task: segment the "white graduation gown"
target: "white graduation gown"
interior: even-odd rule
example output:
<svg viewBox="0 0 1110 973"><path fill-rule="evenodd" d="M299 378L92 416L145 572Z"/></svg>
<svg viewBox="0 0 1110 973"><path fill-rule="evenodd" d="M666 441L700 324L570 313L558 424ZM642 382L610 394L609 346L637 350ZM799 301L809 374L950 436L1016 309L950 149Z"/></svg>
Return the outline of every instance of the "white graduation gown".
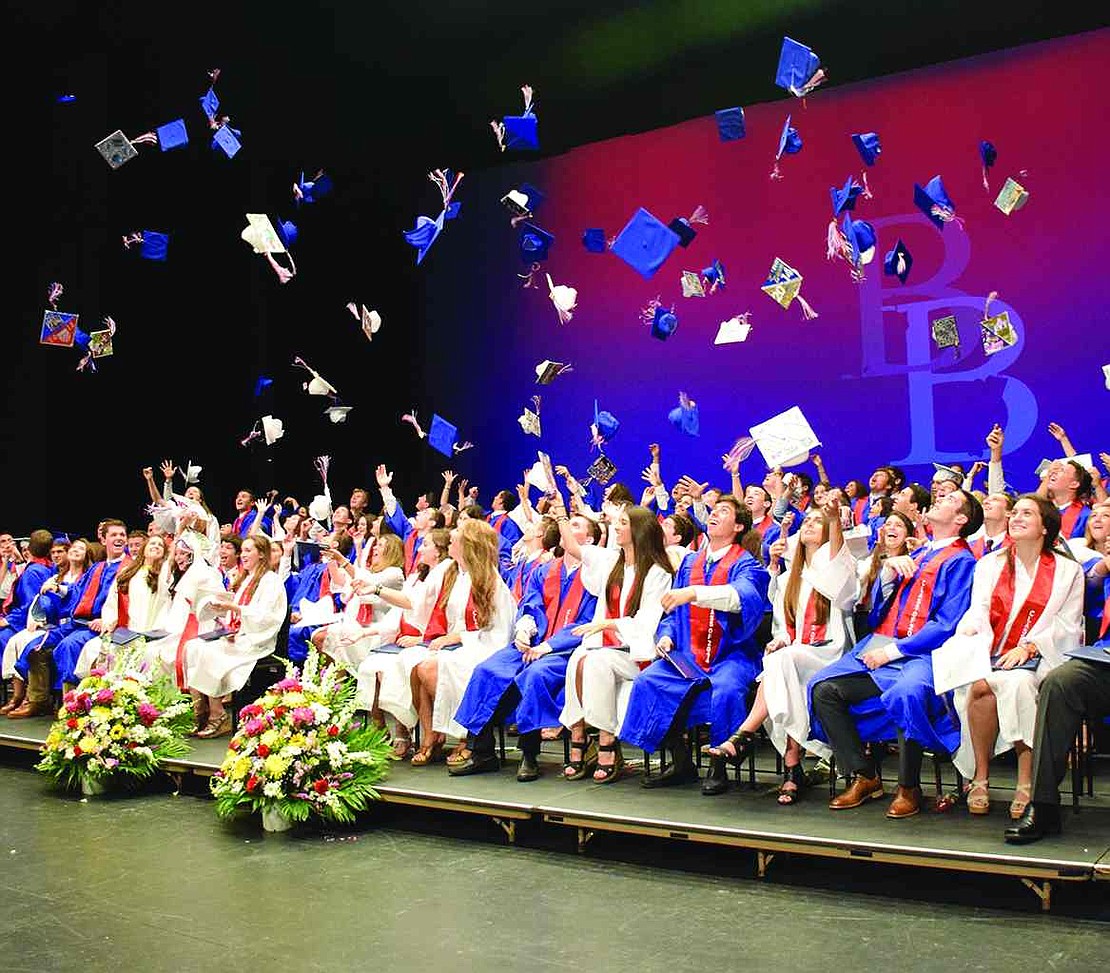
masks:
<svg viewBox="0 0 1110 973"><path fill-rule="evenodd" d="M153 593L147 583L149 571L145 566L141 567L128 583L128 629L137 632L155 631L164 628L171 601L168 591L168 560L160 572L156 589ZM115 646L104 637L93 638L85 642L73 669L79 679L87 678L101 652L110 652ZM114 579L105 599L101 613L102 632L109 633L119 625L118 583Z"/></svg>
<svg viewBox="0 0 1110 973"><path fill-rule="evenodd" d="M376 630L394 607L373 594L355 595L349 584L339 593L345 604L343 620L327 626L322 650L334 660L352 672L356 672L366 655L382 641ZM380 572L371 572L360 569L356 572L356 579L364 581L370 585L380 584L383 588L402 589L404 581L402 568L391 566ZM365 605L372 606L373 614L369 624L372 628L360 624L358 620L361 608Z"/></svg>
<svg viewBox="0 0 1110 973"><path fill-rule="evenodd" d="M148 642L146 648L151 670L163 673L171 678L175 678L177 652L180 641L188 623L190 613L197 607L198 593L202 586L210 590L222 589L222 577L219 570L197 555L176 584L164 622L160 627L168 633L164 638ZM203 633L211 630L218 624L214 618L209 618L202 622L198 621L197 633Z"/></svg>

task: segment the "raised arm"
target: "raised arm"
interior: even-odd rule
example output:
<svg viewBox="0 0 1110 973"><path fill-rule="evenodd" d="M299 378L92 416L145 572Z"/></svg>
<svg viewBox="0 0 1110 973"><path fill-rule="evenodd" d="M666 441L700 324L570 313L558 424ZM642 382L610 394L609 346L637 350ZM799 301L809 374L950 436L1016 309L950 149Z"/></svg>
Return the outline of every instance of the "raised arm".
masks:
<svg viewBox="0 0 1110 973"><path fill-rule="evenodd" d="M988 464L988 480L987 489L989 494L1003 492L1005 484L1002 462L1002 455L1004 443L1004 434L1000 425L996 423L986 438L986 443L991 451Z"/></svg>
<svg viewBox="0 0 1110 973"><path fill-rule="evenodd" d="M1048 425L1048 432L1060 443L1066 457L1077 456L1077 451L1071 442L1064 429L1058 423L1052 422Z"/></svg>
<svg viewBox="0 0 1110 973"><path fill-rule="evenodd" d="M163 502L163 498L159 493L155 484L153 473L153 468L145 466L142 470L143 477L153 504L160 506Z"/></svg>
<svg viewBox="0 0 1110 973"><path fill-rule="evenodd" d="M812 461L818 474L818 481L823 484L828 488L832 485L827 473L821 455L816 453L812 455Z"/></svg>
<svg viewBox="0 0 1110 973"><path fill-rule="evenodd" d="M450 494L451 488L456 478L456 474L450 470L445 470L443 473L444 485L441 492L439 505L441 510L450 505Z"/></svg>

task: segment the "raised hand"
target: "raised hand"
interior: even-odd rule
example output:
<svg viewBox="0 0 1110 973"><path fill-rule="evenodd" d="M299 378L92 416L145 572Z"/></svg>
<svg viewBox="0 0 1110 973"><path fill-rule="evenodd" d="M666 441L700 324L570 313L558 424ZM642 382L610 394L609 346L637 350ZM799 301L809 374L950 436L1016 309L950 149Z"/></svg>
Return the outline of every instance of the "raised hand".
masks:
<svg viewBox="0 0 1110 973"><path fill-rule="evenodd" d="M142 470L142 475L145 480L153 480L153 467L144 467Z"/></svg>
<svg viewBox="0 0 1110 973"><path fill-rule="evenodd" d="M1058 424L1054 422L1050 422L1048 425L1048 432L1058 441L1062 442L1068 438L1064 429Z"/></svg>
<svg viewBox="0 0 1110 973"><path fill-rule="evenodd" d="M167 459L162 461L160 468L164 478L168 480L173 478L176 472L176 468L172 462Z"/></svg>
<svg viewBox="0 0 1110 973"><path fill-rule="evenodd" d="M704 490L708 488L708 480L704 483L700 484L695 480L687 475L684 475L679 478L677 485L681 493L689 494L693 499L697 500L702 497Z"/></svg>
<svg viewBox="0 0 1110 973"><path fill-rule="evenodd" d="M393 474L387 470L385 464L379 464L375 470L376 481L379 489L389 488L392 482Z"/></svg>
<svg viewBox="0 0 1110 973"><path fill-rule="evenodd" d="M445 470L442 474L445 483L448 488L452 485L457 477L457 474L451 470Z"/></svg>

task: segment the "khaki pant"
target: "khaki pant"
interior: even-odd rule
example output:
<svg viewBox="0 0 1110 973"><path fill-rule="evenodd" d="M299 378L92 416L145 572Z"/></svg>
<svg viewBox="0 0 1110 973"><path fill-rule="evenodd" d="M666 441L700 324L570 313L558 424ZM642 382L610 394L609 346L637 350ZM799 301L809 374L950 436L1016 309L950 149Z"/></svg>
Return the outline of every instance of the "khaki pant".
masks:
<svg viewBox="0 0 1110 973"><path fill-rule="evenodd" d="M41 708L49 708L51 701L51 663L52 655L50 649L36 648L30 652L28 662L29 667L26 697L26 703Z"/></svg>

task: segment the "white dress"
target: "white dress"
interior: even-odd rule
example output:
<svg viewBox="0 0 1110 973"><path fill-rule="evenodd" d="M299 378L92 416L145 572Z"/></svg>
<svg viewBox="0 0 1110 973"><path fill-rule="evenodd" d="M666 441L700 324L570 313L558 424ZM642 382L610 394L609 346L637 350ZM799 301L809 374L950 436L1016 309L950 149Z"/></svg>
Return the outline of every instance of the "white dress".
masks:
<svg viewBox="0 0 1110 973"><path fill-rule="evenodd" d="M413 702L410 679L412 669L428 655L427 646L418 644L394 653L377 652L374 645L360 664L357 673L357 701L361 709L371 709L377 688L379 709L391 714L399 723L411 729L418 722ZM420 632L426 629L439 596L445 574L453 562L446 558L430 570L422 582L414 571L406 580L402 588L413 607L409 609L391 609L377 627L377 645L385 646L395 644L399 635L402 620Z"/></svg>
<svg viewBox="0 0 1110 973"><path fill-rule="evenodd" d="M171 678L175 678L178 647L189 620L189 616L197 606L198 592L203 587L209 590L222 589L223 582L219 570L197 555L176 584L164 623L160 627L168 633L164 638L146 643L146 650L151 670L163 673ZM217 625L215 618L210 618L198 623L197 633L205 633Z"/></svg>
<svg viewBox="0 0 1110 973"><path fill-rule="evenodd" d="M382 643L381 636L358 621L361 608L366 605L371 606L373 613L368 625L380 626L393 607L374 594L355 595L349 584L339 592L345 604L343 619L328 626L322 648L327 655L352 672L356 672L368 653ZM403 589L404 577L400 567L390 566L380 572L371 572L360 569L356 572L356 579L370 584L398 590Z"/></svg>
<svg viewBox="0 0 1110 973"><path fill-rule="evenodd" d="M453 720L473 671L479 663L509 644L517 608L515 600L500 576L496 577L493 610L489 623L482 629L471 631L466 628L466 608L471 592L471 577L460 570L446 607L448 632L458 632L463 640L455 648L439 650L435 655L437 660L437 684L433 710L432 727L434 731L454 737L466 737L466 730Z"/></svg>
<svg viewBox="0 0 1110 973"><path fill-rule="evenodd" d="M568 728L583 720L589 725L615 735L623 721L633 683L640 673L639 663L655 659L655 633L662 614L661 597L672 586L672 576L654 563L649 569L642 588L639 608L633 616L617 618L617 636L622 644L630 647L628 652L603 646L603 633L595 633L584 640L571 656L567 666L564 707L559 721ZM607 618L606 583L613 568L624 555L620 548L603 548L587 545L582 547L582 585L598 598L593 621L601 621ZM635 568L626 564L619 604L623 607L635 581ZM584 660L581 699L578 694L576 676L580 659Z"/></svg>
<svg viewBox="0 0 1110 973"><path fill-rule="evenodd" d="M1065 661L1063 652L1081 644L1084 627L1083 614L1084 579L1081 567L1071 559L1054 555L1056 562L1052 590L1045 608L1023 639L1035 643L1042 659L1036 670L996 670L986 680L996 698L999 728L994 751L995 755L1008 751L1019 741L1032 747L1039 685L1048 673ZM971 604L957 627L957 635L982 635L989 644L993 638L990 620L991 597L1006 562L1005 550L982 557L975 568ZM967 720L970 686L955 689L954 702L961 724L961 743L952 760L960 773L970 779L976 769ZM1006 629L1008 634L1032 587L1034 580L1019 558L1015 557L1014 596Z"/></svg>
<svg viewBox="0 0 1110 973"><path fill-rule="evenodd" d="M147 583L149 572L146 566L141 567L128 583L128 629L135 632L147 632L163 629L168 615L171 600L168 591L169 560L164 563L159 576L156 589L152 592ZM105 636L92 638L85 643L73 669L80 680L86 678L102 653L112 649L113 645ZM119 626L119 603L118 580L113 580L105 599L101 613L102 632L109 633Z"/></svg>
<svg viewBox="0 0 1110 973"><path fill-rule="evenodd" d="M796 634L800 636L806 605L813 590L829 599L830 607L825 636L830 642L821 646L806 645L795 639L792 643L785 623L784 599L786 586L786 570L779 575L773 592L772 639L791 642L763 658L763 671L760 679L769 716L763 725L779 753L785 753L788 736L801 743L805 749L824 757L832 753L826 744L809 739L810 722L807 693L808 682L817 672L840 657L855 641L850 619L858 594L857 563L847 545L843 544L835 557L830 557L830 547L827 542L815 552L810 564L803 568L795 612Z"/></svg>
<svg viewBox="0 0 1110 973"><path fill-rule="evenodd" d="M249 603L242 604L250 581L244 581L234 598L242 606L239 631L233 636L208 642L196 637L185 644L187 681L190 688L207 696L220 697L241 689L248 681L256 662L273 651L277 634L287 615L287 601L284 586L276 573L268 570L261 578ZM203 596L196 612L201 620L220 616L219 610L211 603L211 596Z"/></svg>

